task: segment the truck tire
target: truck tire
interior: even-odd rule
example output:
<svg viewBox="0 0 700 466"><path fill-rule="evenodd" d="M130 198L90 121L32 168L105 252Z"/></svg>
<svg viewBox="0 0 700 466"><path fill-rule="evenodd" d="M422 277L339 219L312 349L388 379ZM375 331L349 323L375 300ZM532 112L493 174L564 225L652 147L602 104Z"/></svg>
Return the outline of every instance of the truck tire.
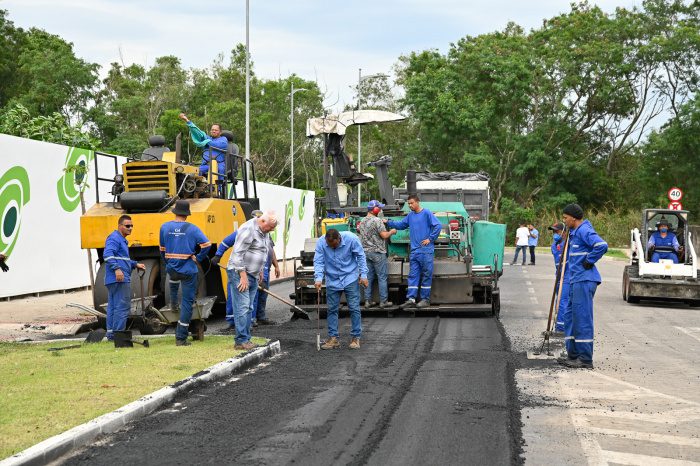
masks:
<svg viewBox="0 0 700 466"><path fill-rule="evenodd" d="M625 301L631 304L639 303L640 299L637 297L631 296L631 278L638 278L638 266L632 265L630 266L626 266L623 275L623 297Z"/></svg>

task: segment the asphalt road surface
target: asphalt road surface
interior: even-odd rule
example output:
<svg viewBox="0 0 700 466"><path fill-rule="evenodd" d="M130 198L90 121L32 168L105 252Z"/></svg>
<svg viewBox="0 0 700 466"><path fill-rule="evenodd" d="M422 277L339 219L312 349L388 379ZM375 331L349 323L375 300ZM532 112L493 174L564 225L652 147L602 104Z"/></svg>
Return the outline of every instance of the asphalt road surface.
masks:
<svg viewBox="0 0 700 466"><path fill-rule="evenodd" d="M283 354L246 373L189 394L176 403L67 458L64 464L227 464L496 464L698 464L700 457L700 370L696 362L700 343L700 310L682 305L656 304L627 305L620 297L623 262L604 259L599 265L604 282L597 292L595 304L596 334L594 370L568 370L556 365L552 358L538 359L531 352L541 341L540 333L545 327L553 277L552 257L541 257L536 267L507 267L500 283L502 291L501 323L482 314L466 318L425 317L363 318L362 349L349 351L349 318L341 319L342 350L316 352L316 321L289 321L289 310L269 299L270 315L279 325L257 328L254 334L280 340ZM291 290L291 283L276 285L272 290L286 297ZM552 353L560 352L560 342L554 341ZM221 323L210 325L213 332Z"/></svg>

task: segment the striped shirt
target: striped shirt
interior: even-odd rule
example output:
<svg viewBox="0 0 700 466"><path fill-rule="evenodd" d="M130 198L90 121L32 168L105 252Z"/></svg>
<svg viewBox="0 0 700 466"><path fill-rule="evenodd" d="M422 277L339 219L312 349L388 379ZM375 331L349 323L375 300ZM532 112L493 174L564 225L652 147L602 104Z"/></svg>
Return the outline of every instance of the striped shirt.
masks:
<svg viewBox="0 0 700 466"><path fill-rule="evenodd" d="M258 218L254 218L244 223L239 229L227 267L228 270L232 269L239 272L244 270L251 275L258 275L264 266L267 259L270 242L268 233L264 233L257 222Z"/></svg>

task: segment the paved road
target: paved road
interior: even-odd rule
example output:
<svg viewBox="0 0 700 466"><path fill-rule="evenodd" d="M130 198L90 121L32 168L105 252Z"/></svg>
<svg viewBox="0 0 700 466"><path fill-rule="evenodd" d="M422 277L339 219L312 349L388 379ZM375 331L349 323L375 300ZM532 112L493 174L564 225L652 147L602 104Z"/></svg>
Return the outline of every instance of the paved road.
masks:
<svg viewBox="0 0 700 466"><path fill-rule="evenodd" d="M240 377L191 394L191 396L68 460L67 464L180 464L219 463L280 464L463 464L467 461L498 465L514 463L519 452L519 424L513 358L499 324L491 317L478 316L473 318L364 318L363 348L358 352L347 349L349 327L347 318L342 320L343 350L317 352L315 347L316 321L297 321L260 329L255 333L280 339L284 354L268 364ZM271 317L283 320L288 313L276 305ZM276 285L274 292L289 293L290 285Z"/></svg>
<svg viewBox="0 0 700 466"><path fill-rule="evenodd" d="M551 361L524 360L516 375L522 409L524 456L529 464L658 464L677 465L700 464L700 367L697 362L700 354L700 309L681 304L654 303L626 304L621 297L623 261L604 260L598 264L604 281L596 292L594 312L595 320L594 370L569 371L555 366ZM506 270L503 287L501 319L512 342L512 349L519 354L530 350L542 340L535 337L544 329L554 273L550 255L533 267L514 266Z"/></svg>
<svg viewBox="0 0 700 466"><path fill-rule="evenodd" d="M361 351L315 352L315 321L287 322L288 311L271 302L271 315L281 325L258 329L257 334L280 339L284 354L253 371L195 393L166 409L67 459L66 464L181 464L185 463L318 464L528 464L700 464L700 366L696 363L700 346L700 310L683 305L653 304L628 305L620 299L622 261L603 260L599 265L604 281L596 296L595 370L568 371L550 360L525 356L541 341L539 335L545 326L553 277L551 257L543 257L535 267L508 266L502 279L502 327L490 317L456 318L366 318ZM275 286L274 290L285 296L291 288L289 283ZM343 318L343 343L347 346L348 322Z"/></svg>

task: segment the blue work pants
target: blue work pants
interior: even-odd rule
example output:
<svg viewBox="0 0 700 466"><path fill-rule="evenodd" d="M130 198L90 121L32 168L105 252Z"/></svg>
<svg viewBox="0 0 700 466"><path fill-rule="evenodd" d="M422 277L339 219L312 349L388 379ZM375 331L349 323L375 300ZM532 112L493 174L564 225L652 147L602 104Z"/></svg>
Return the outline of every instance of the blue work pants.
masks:
<svg viewBox="0 0 700 466"><path fill-rule="evenodd" d="M580 359L585 362L592 362L594 333L593 314L593 300L598 284L593 281L581 281L570 284L568 309L571 317L566 323L565 332L565 341L568 357L572 359Z"/></svg>
<svg viewBox="0 0 700 466"><path fill-rule="evenodd" d="M225 318L226 322L231 326L235 326L235 319L233 311L233 290L230 279L227 279L227 286L226 311Z"/></svg>
<svg viewBox="0 0 700 466"><path fill-rule="evenodd" d="M515 255L512 261L514 265L517 261L520 251L522 251L522 257L523 255L522 261L522 265L525 265L526 261L526 257L528 246L516 246Z"/></svg>
<svg viewBox="0 0 700 466"><path fill-rule="evenodd" d="M241 344L249 342L251 338L250 327L251 329L253 306L257 295L258 277L249 273L247 274L248 284L248 289L242 292L237 289L240 282L240 276L238 271L230 269L227 272L232 289L233 301L233 310L235 321L235 333L234 340L235 344Z"/></svg>
<svg viewBox="0 0 700 466"><path fill-rule="evenodd" d="M268 295L266 292L258 290L257 295L253 309L252 318L253 320L257 319L266 320L266 304ZM270 286L270 268L265 268L263 274L263 280L260 284L261 287L268 290Z"/></svg>
<svg viewBox="0 0 700 466"><path fill-rule="evenodd" d="M674 264L678 264L678 258L676 254L671 252L653 252L651 262L657 263L662 259L672 260Z"/></svg>
<svg viewBox="0 0 700 466"><path fill-rule="evenodd" d="M433 254L421 253L411 253L410 258L410 268L408 278L408 282L407 299L416 298L420 289L420 296L421 300L429 300L430 296L433 273Z"/></svg>
<svg viewBox="0 0 700 466"><path fill-rule="evenodd" d="M172 270L168 270L170 290L170 295L171 303L178 303L178 291L181 287L181 292L182 298L180 304L180 314L176 331L176 339L181 340L186 340L189 334L189 327L193 311L193 307L197 292L198 282L198 273L190 274L183 274Z"/></svg>
<svg viewBox="0 0 700 466"><path fill-rule="evenodd" d="M570 312L568 307L569 297L569 289L570 287L566 278L562 285L562 289L560 293L559 304L556 323L555 330L559 332L565 332L566 322L571 319ZM559 285L557 282L557 288Z"/></svg>
<svg viewBox="0 0 700 466"><path fill-rule="evenodd" d="M346 286L344 289L338 289L326 288L326 297L328 308L327 315L328 335L331 337L338 337L338 317L339 305L341 293L345 293L351 319L351 336L360 338L362 331L360 305L360 297L359 282L356 281Z"/></svg>
<svg viewBox="0 0 700 466"><path fill-rule="evenodd" d="M131 302L130 298L131 286L130 282L117 282L106 285L108 292L108 299L106 323L106 336L108 340L113 341L113 331L118 331L125 330L127 321L130 311Z"/></svg>
<svg viewBox="0 0 700 466"><path fill-rule="evenodd" d="M368 285L364 291L365 301L369 303L372 299L372 288L375 277L376 276L378 283L379 302L382 303L388 301L388 294L387 271L388 263L386 254L374 252L366 252L366 260L368 271L367 275Z"/></svg>

